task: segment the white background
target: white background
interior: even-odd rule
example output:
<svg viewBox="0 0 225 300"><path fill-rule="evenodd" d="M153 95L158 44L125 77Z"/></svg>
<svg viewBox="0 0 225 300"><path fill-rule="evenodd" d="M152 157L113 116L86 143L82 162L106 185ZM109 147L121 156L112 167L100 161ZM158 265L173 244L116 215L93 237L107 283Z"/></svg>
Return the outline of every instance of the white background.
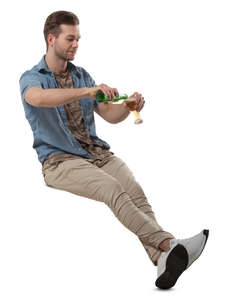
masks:
<svg viewBox="0 0 225 300"><path fill-rule="evenodd" d="M1 141L0 255L0 300L103 299L183 299L213 297L215 293L223 294L224 246L224 207L225 151L224 136L225 120L224 116L225 38L224 1L175 0L135 1L80 1L7 1L1 9ZM81 38L78 51L73 63L86 69L98 84L103 83L116 88L122 93L140 92L145 97L146 103L141 113L144 123L136 126L132 114L120 124L109 124L95 114L97 135L109 143L113 152L127 163L145 192L161 226L179 238L191 237L205 228L210 230L209 240L202 256L179 278L175 287L168 291L159 291L154 285L157 269L151 262L137 237L120 223L105 204L45 186L41 171L41 165L33 148L33 134L24 114L19 87L19 79L22 73L39 62L46 50L43 32L44 23L48 15L57 10L73 11L79 17Z"/></svg>

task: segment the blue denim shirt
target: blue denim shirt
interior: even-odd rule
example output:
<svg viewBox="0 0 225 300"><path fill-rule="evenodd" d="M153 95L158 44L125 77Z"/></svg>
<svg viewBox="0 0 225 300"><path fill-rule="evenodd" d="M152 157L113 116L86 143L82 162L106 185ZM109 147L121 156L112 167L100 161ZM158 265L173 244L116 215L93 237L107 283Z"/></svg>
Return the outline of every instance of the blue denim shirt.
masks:
<svg viewBox="0 0 225 300"><path fill-rule="evenodd" d="M38 107L31 105L25 101L24 96L25 92L32 86L37 86L45 89L58 88L53 72L48 69L45 60L45 55L43 55L41 61L31 69L24 72L21 76L19 82L22 101L24 107L25 115L32 129L34 138L33 147L37 152L39 161L43 163L47 156L54 152L61 153L69 153L82 156L82 157L91 158L90 153L83 149L78 140L71 134L66 121L66 113L63 105L55 107ZM110 149L110 145L104 141L97 137L96 133L94 115L94 109L99 103L91 98L81 98L79 100L81 104L82 115L87 129L93 139L104 144L108 150ZM70 62L68 62L68 68L71 72L74 85L77 88L97 86L89 73L84 68L76 66Z"/></svg>

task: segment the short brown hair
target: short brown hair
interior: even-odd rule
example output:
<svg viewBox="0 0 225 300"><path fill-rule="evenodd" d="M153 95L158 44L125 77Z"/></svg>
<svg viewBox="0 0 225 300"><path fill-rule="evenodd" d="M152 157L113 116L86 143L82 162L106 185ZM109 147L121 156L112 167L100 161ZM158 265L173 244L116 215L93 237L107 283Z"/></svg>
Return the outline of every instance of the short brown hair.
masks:
<svg viewBox="0 0 225 300"><path fill-rule="evenodd" d="M44 37L46 42L46 46L47 50L45 51L48 51L48 40L47 38L49 33L53 34L57 39L59 35L61 32L60 24L75 25L79 25L79 20L77 16L74 13L66 11L57 11L55 12L54 12L48 16L45 22L44 29Z"/></svg>

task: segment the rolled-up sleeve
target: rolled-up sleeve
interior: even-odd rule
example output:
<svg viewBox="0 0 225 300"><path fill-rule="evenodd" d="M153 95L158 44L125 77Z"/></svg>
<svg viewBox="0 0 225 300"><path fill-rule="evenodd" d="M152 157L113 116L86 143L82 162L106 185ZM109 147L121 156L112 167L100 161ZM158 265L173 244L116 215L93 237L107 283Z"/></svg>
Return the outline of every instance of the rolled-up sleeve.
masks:
<svg viewBox="0 0 225 300"><path fill-rule="evenodd" d="M21 76L19 81L21 96L25 101L24 96L25 92L31 87L36 86L42 88L42 86L37 74L32 73L28 71L25 71Z"/></svg>

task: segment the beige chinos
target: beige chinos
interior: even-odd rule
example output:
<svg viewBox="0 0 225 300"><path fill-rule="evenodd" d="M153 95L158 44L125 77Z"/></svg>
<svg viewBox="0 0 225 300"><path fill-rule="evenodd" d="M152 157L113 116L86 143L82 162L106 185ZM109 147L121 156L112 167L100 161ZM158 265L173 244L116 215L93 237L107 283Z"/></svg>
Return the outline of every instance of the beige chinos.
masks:
<svg viewBox="0 0 225 300"><path fill-rule="evenodd" d="M48 186L67 191L77 195L105 203L110 208L121 223L136 235L137 235L153 264L156 265L156 260L161 251L159 248L159 244L166 239L175 237L171 233L164 231L161 226L157 223L154 213L141 187L128 167L119 157L112 155L107 163L101 167L96 166L85 158L77 158L63 161L56 165L50 166L42 170L45 182Z"/></svg>

